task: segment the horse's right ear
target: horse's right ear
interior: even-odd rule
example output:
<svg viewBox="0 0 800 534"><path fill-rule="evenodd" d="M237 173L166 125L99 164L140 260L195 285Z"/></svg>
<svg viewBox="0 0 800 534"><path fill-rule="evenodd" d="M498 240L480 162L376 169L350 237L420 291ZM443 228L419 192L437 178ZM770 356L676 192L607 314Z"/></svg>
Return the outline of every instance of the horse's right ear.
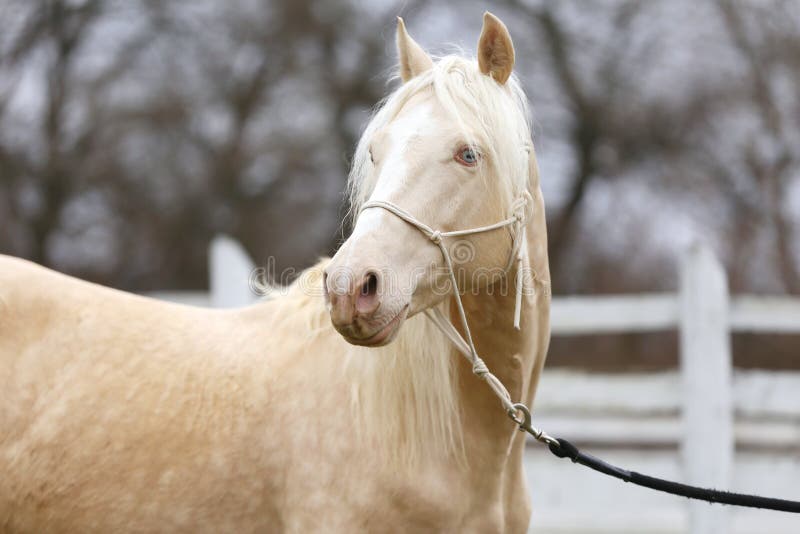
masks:
<svg viewBox="0 0 800 534"><path fill-rule="evenodd" d="M508 31L504 23L495 16L487 11L483 18L483 26L478 45L478 60L480 71L491 77L500 84L505 84L510 76L514 65L515 57L514 48Z"/></svg>
<svg viewBox="0 0 800 534"><path fill-rule="evenodd" d="M405 82L433 67L433 63L431 59L427 54L410 36L406 30L404 22L401 17L397 17L397 23L396 42L399 58L401 79Z"/></svg>

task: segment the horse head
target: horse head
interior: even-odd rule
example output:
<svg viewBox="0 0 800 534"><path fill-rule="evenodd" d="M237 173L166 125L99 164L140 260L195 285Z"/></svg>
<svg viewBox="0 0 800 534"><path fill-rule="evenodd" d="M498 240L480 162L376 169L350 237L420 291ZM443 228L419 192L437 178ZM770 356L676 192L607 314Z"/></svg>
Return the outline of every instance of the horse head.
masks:
<svg viewBox="0 0 800 534"><path fill-rule="evenodd" d="M513 73L514 48L506 26L493 15L485 13L476 61L453 55L434 60L407 34L402 18L398 19L397 40L401 85L372 117L358 145L349 181L351 208L355 224L352 233L325 270L323 286L332 324L346 340L356 345L378 346L392 342L405 319L445 301L453 291L474 292L505 277L520 243L515 238L524 223L529 176L530 124L525 97Z"/></svg>

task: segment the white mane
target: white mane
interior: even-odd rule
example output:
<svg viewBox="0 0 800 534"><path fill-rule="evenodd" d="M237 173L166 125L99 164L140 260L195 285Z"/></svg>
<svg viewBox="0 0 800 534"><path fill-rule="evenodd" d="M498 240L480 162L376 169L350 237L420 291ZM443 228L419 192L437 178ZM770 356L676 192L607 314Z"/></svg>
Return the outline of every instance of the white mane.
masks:
<svg viewBox="0 0 800 534"><path fill-rule="evenodd" d="M318 292L322 279L322 272L329 260L323 260L307 270L288 288L288 293L276 300L278 307L271 329L307 332L308 343L318 341L342 357L341 369L350 385L350 399L359 439L382 455L385 462L408 466L424 459L431 460L452 454L461 459L463 450L459 405L456 400L456 365L461 363L445 336L421 314L407 320L394 342L386 346L375 348L358 347L347 344L333 329Z"/></svg>

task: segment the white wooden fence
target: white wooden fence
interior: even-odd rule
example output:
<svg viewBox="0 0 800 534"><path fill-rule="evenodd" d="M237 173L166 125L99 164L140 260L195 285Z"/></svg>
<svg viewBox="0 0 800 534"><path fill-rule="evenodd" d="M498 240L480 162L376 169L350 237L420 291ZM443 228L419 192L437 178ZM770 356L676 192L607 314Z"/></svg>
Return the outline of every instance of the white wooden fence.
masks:
<svg viewBox="0 0 800 534"><path fill-rule="evenodd" d="M678 330L680 337L680 366L678 371L640 374L588 374L547 369L542 379L534 414L535 423L555 435L563 436L626 468L694 484L800 500L800 373L733 370L729 337L732 332L800 333L800 299L743 295L729 297L724 269L708 249L698 245L690 248L681 260L680 290L677 294L589 297L555 297L552 309L552 334L558 336ZM545 449L531 441L526 456L526 468L534 503L533 532L566 533L648 533L652 532L705 534L742 533L800 533L800 519L789 514L713 506L630 486L551 456ZM196 304L223 307L245 305L255 300L246 283L254 265L238 243L219 236L210 249L210 293L159 293L154 296Z"/></svg>
<svg viewBox="0 0 800 534"><path fill-rule="evenodd" d="M567 335L678 330L680 337L680 366L678 372L623 375L588 375L546 370L536 402L535 420L549 432L599 447L599 453L624 467L693 484L800 500L800 373L733 370L729 337L732 332L800 333L800 298L744 296L729 297L725 272L711 252L700 245L689 248L681 261L679 294L554 298L552 315L553 335ZM787 514L716 506L653 493L612 480L599 480L595 473L566 473L564 466L553 467L546 452L532 451L528 458L528 474L536 508L536 491L541 488L538 526L535 513L532 531L555 532L688 532L695 533L800 533L800 518Z"/></svg>

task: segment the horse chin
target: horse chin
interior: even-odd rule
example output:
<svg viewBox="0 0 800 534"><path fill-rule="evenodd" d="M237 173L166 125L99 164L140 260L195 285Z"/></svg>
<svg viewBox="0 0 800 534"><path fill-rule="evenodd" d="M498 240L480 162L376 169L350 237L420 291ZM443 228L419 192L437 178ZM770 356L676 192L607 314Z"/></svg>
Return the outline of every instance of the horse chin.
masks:
<svg viewBox="0 0 800 534"><path fill-rule="evenodd" d="M364 338L359 338L343 335L344 339L353 345L369 347L377 347L386 345L390 343L395 339L401 328L408 314L408 305L406 305L397 315L386 324L374 333Z"/></svg>

